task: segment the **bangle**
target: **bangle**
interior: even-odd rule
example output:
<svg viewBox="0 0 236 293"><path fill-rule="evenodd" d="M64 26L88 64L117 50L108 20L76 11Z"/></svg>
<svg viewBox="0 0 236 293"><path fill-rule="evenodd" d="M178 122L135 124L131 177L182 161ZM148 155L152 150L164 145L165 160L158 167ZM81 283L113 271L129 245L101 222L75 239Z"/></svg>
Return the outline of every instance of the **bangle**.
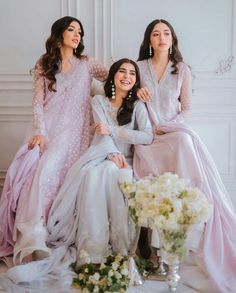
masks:
<svg viewBox="0 0 236 293"><path fill-rule="evenodd" d="M120 153L110 153L107 157L108 160L110 160L115 156L119 154Z"/></svg>

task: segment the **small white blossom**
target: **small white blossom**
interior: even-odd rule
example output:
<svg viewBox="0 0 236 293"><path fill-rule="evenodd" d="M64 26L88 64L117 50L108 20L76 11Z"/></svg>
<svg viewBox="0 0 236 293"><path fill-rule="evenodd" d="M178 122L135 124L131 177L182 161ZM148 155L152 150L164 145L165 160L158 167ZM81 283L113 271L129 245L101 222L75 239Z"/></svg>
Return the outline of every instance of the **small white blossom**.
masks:
<svg viewBox="0 0 236 293"><path fill-rule="evenodd" d="M100 274L96 272L93 276L95 280L97 280L98 281L100 277Z"/></svg>
<svg viewBox="0 0 236 293"><path fill-rule="evenodd" d="M112 269L116 271L118 269L119 265L118 263L114 262L112 264Z"/></svg>
<svg viewBox="0 0 236 293"><path fill-rule="evenodd" d="M129 274L129 270L127 268L123 268L121 271L121 274L125 276L128 276Z"/></svg>

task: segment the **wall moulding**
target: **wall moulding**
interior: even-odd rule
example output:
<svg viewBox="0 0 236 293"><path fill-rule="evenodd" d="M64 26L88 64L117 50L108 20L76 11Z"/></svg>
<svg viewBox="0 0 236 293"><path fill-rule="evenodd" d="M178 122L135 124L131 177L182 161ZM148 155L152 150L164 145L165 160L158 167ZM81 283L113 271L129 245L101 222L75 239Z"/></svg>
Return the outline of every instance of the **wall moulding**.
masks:
<svg viewBox="0 0 236 293"><path fill-rule="evenodd" d="M236 0L228 0L226 5L227 13L229 16L229 37L227 40L227 46L229 49L225 56L215 56L215 58L219 58L218 61L214 59L218 64L216 67L209 70L205 70L193 69L193 73L196 77L196 79L211 80L222 80L222 82L226 80L231 80L235 85L236 77L236 68L235 64L236 44ZM119 49L119 44L114 36L115 28L115 19L120 16L115 11L114 7L118 3L112 0L102 0L104 13L103 26L103 40L105 49L104 52L104 60L106 64L110 64L112 61L117 59L117 53Z"/></svg>
<svg viewBox="0 0 236 293"><path fill-rule="evenodd" d="M29 74L23 74L19 73L21 74L0 74L0 90L32 90L32 76Z"/></svg>
<svg viewBox="0 0 236 293"><path fill-rule="evenodd" d="M0 122L29 122L32 118L32 106L30 105L17 105L19 104L11 105L6 105L0 104Z"/></svg>
<svg viewBox="0 0 236 293"><path fill-rule="evenodd" d="M0 75L0 90L3 89L8 89L8 87L13 88L11 87L15 88L15 84L17 85L18 82L25 83L25 85L22 89L28 89L31 80L30 79L30 75L25 72L14 72L6 74L3 73L5 72L1 72ZM60 13L59 17L62 17L66 15L71 15L75 14L77 1L75 0L59 0L58 3ZM22 87L18 88L21 89L21 88Z"/></svg>
<svg viewBox="0 0 236 293"><path fill-rule="evenodd" d="M3 187L6 176L7 170L0 170L0 189L4 188Z"/></svg>

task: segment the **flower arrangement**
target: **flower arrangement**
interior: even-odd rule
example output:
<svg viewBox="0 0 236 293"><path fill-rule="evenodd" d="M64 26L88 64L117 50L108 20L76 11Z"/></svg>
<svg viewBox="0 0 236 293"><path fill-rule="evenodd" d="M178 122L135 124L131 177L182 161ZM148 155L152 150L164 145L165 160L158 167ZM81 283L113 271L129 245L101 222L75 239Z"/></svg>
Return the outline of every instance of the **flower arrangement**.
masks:
<svg viewBox="0 0 236 293"><path fill-rule="evenodd" d="M115 255L109 255L104 263L100 264L94 264L90 262L89 255L85 251L81 251L80 256L86 260L86 264L76 268L76 266L73 267L77 275L77 276L73 281L73 287L81 289L83 293L94 292L102 293L119 292L121 293L126 291L129 285L130 280L129 275L129 265L127 256L123 256L119 254Z"/></svg>
<svg viewBox="0 0 236 293"><path fill-rule="evenodd" d="M121 183L121 188L125 195L129 207L129 211L132 218L137 225L149 227L153 229L158 229L161 239L163 252L171 254L173 258L172 261L176 258L176 260L182 257L185 251L184 245L187 237L187 232L192 225L198 224L207 221L211 211L211 206L208 202L205 196L199 189L190 187L189 185L189 181L179 178L178 175L171 173L165 173L159 177L149 176L135 182Z"/></svg>

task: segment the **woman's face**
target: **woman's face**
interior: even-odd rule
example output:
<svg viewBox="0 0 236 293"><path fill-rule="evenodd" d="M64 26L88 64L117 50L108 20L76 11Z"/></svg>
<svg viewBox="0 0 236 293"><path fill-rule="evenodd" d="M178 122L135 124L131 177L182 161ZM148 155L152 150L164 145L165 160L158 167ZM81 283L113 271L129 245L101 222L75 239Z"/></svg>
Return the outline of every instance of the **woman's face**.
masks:
<svg viewBox="0 0 236 293"><path fill-rule="evenodd" d="M64 31L62 35L63 37L63 42L62 47L68 47L66 48L76 49L78 46L81 39L81 28L78 22L74 21L72 21L68 28Z"/></svg>
<svg viewBox="0 0 236 293"><path fill-rule="evenodd" d="M114 77L114 82L116 90L117 91L124 92L125 96L127 96L128 92L132 89L136 82L136 71L134 65L130 63L123 63L120 67L118 71L116 73Z"/></svg>
<svg viewBox="0 0 236 293"><path fill-rule="evenodd" d="M167 53L169 49L172 45L172 35L170 30L168 26L164 23L160 22L155 25L153 31L151 32L150 39L150 44L155 52L163 52L167 51Z"/></svg>

